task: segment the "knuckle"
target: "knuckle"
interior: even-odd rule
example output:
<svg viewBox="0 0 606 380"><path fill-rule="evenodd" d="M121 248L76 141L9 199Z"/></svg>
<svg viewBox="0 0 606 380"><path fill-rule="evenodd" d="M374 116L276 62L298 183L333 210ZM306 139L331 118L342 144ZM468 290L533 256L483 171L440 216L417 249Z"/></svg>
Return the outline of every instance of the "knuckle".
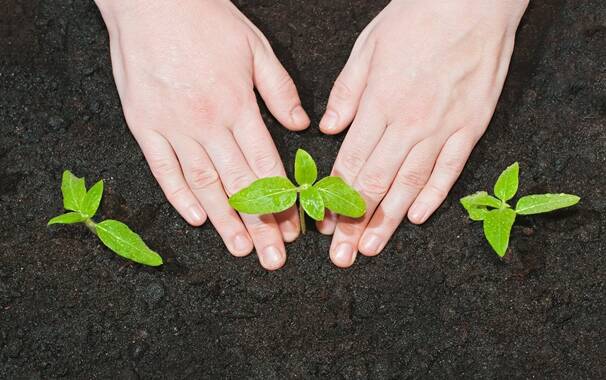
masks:
<svg viewBox="0 0 606 380"><path fill-rule="evenodd" d="M446 157L441 165L444 170L449 174L454 176L458 176L462 171L464 167L465 163L465 160L461 160L460 158L456 157Z"/></svg>
<svg viewBox="0 0 606 380"><path fill-rule="evenodd" d="M177 187L176 189L172 189L165 192L166 197L168 201L172 204L176 203L177 201L186 195L188 190L187 188L182 186L183 187Z"/></svg>
<svg viewBox="0 0 606 380"><path fill-rule="evenodd" d="M264 223L260 218L256 218L255 220L248 223L252 234L260 238L260 240L268 244L271 244L271 242L274 238L276 231L276 227L267 223Z"/></svg>
<svg viewBox="0 0 606 380"><path fill-rule="evenodd" d="M201 190L209 187L219 181L219 177L216 171L211 167L204 165L199 164L193 167L189 172L187 179L189 184L193 190Z"/></svg>
<svg viewBox="0 0 606 380"><path fill-rule="evenodd" d="M442 187L435 184L428 184L429 190L434 194L436 198L442 200L446 198L448 193L447 189L442 188Z"/></svg>
<svg viewBox="0 0 606 380"><path fill-rule="evenodd" d="M388 184L384 175L375 173L366 173L360 177L359 182L360 190L365 194L373 198L383 198L387 192L389 184Z"/></svg>
<svg viewBox="0 0 606 380"><path fill-rule="evenodd" d="M363 225L358 222L346 220L339 223L337 229L338 227L339 232L341 233L345 236L355 236L359 235L362 231L363 229Z"/></svg>
<svg viewBox="0 0 606 380"><path fill-rule="evenodd" d="M217 121L218 115L218 108L214 99L206 95L198 95L190 98L190 106L195 118L200 122L207 124L213 124Z"/></svg>
<svg viewBox="0 0 606 380"><path fill-rule="evenodd" d="M253 240L257 240L263 242L263 244L272 245L279 245L281 241L281 235L277 226L275 223L270 223L268 218L264 216L257 216L259 217L246 218L245 223L251 235L257 237Z"/></svg>
<svg viewBox="0 0 606 380"><path fill-rule="evenodd" d="M258 154L254 160L254 166L260 176L265 176L277 173L279 168L279 162L271 152L263 152Z"/></svg>
<svg viewBox="0 0 606 380"><path fill-rule="evenodd" d="M235 171L228 174L226 178L229 178L228 182L226 185L226 189L230 196L232 195L241 189L251 184L254 179L247 173L240 171Z"/></svg>
<svg viewBox="0 0 606 380"><path fill-rule="evenodd" d="M347 152L338 162L339 171L343 171L347 176L354 177L363 166L365 161L361 152L357 150Z"/></svg>
<svg viewBox="0 0 606 380"><path fill-rule="evenodd" d="M287 94L289 95L294 94L295 90L295 85L293 80L284 69L283 72L282 72L277 80L276 89L277 91L283 94Z"/></svg>
<svg viewBox="0 0 606 380"><path fill-rule="evenodd" d="M400 174L397 178L398 183L404 187L416 189L420 189L426 185L427 179L426 175L425 175L419 171L415 170L406 170Z"/></svg>
<svg viewBox="0 0 606 380"><path fill-rule="evenodd" d="M171 160L167 158L151 156L147 159L152 173L154 177L158 180L162 178L171 176L178 172L179 169L177 167Z"/></svg>
<svg viewBox="0 0 606 380"><path fill-rule="evenodd" d="M332 91L331 89L331 97L333 101L344 102L352 99L353 93L350 87L346 84L344 80L340 78L335 81Z"/></svg>
<svg viewBox="0 0 606 380"><path fill-rule="evenodd" d="M244 88L241 90L232 90L227 93L226 99L228 99L227 103L234 111L238 113L245 109L245 108L251 104L256 103L256 99L253 90L246 92Z"/></svg>

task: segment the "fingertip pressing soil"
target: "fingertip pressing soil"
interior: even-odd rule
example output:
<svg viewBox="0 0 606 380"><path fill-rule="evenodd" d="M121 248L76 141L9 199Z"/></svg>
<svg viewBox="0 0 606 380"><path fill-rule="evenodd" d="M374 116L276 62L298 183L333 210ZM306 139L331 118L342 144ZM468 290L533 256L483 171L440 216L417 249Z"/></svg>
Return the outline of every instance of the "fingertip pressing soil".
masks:
<svg viewBox="0 0 606 380"><path fill-rule="evenodd" d="M106 31L93 2L81 0L3 0L0 15L0 306L0 378L265 378L606 378L606 222L606 5L601 1L533 1L520 27L510 73L491 124L445 203L424 226L402 224L383 253L375 258L360 257L350 270L338 270L328 259L329 238L312 231L288 246L288 262L283 270L264 272L255 256L231 258L211 224L190 228L166 202L126 126L112 78ZM330 89L359 33L387 1L239 1L235 3L265 32L283 63L294 77L315 126L322 115ZM489 190L500 172L515 160L521 162L521 194L553 191L579 194L583 199L577 207L547 215L520 218L512 232L511 248L506 260L499 260L483 239L481 224L469 222L457 199L480 189ZM166 264L158 270L126 262L110 252L83 226L46 227L47 219L61 212L60 177L65 168L92 181L104 178L106 187L101 214L125 221L165 258ZM327 137L314 128L299 134L284 130L263 110L264 116L287 167L291 169L296 149L301 146L317 158L321 175L328 174L344 135Z"/></svg>

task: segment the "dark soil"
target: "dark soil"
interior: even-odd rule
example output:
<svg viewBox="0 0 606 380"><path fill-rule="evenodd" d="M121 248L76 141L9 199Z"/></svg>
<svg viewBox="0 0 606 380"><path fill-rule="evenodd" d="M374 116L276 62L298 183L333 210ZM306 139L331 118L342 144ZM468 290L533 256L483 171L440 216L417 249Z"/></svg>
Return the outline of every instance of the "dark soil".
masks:
<svg viewBox="0 0 606 380"><path fill-rule="evenodd" d="M511 71L494 119L448 199L429 222L419 228L404 222L383 254L375 258L361 258L350 270L339 270L328 261L329 239L313 231L288 246L289 256L285 269L270 273L262 270L254 254L241 260L230 256L211 225L191 229L165 201L125 124L111 74L107 35L92 0L0 0L0 327L0 378L327 378L606 378L606 72L606 4L601 0L533 1L519 32ZM300 87L305 105L317 124L333 81L345 61L357 35L387 1L357 0L264 1L241 0L236 3L265 32ZM522 165L521 193L560 191L580 194L584 200L575 208L549 215L523 218L513 230L509 258L501 262L483 239L480 223L470 223L456 199L477 190L489 188L502 169L517 159ZM102 214L125 220L165 257L167 264L158 271L129 263L109 252L82 226L46 228L46 220L61 212L60 175L66 167L90 181L103 177L107 188ZM285 132L265 112L266 120L289 167L297 147L303 147L319 158L321 173L328 173L343 137L323 137L316 128L298 134Z"/></svg>

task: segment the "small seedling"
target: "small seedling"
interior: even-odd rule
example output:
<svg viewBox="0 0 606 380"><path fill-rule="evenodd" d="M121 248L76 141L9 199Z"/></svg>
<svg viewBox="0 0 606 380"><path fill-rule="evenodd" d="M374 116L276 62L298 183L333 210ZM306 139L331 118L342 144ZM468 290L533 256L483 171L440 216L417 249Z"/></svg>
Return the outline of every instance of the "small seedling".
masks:
<svg viewBox="0 0 606 380"><path fill-rule="evenodd" d="M495 198L484 191L482 191L465 197L459 200L473 221L483 221L483 229L486 238L496 253L502 258L505 254L509 244L510 232L517 215L528 215L548 212L574 205L581 199L576 195L564 194L545 194L524 196L519 199L514 210L508 203L517 193L519 180L519 164L516 162L504 170L499 177L494 187Z"/></svg>
<svg viewBox="0 0 606 380"><path fill-rule="evenodd" d="M109 248L118 255L135 262L150 266L158 266L163 264L162 258L148 247L143 240L124 223L110 219L95 223L92 219L99 207L103 192L103 180L98 181L87 192L84 178L79 178L73 175L69 170L63 172L61 189L62 191L64 208L71 212L52 218L47 225L83 223Z"/></svg>
<svg viewBox="0 0 606 380"><path fill-rule="evenodd" d="M291 207L296 201L299 194L299 213L301 232L305 234L305 225L304 212L317 221L323 220L325 215L325 208L337 214L355 218L361 217L365 213L366 207L363 199L358 192L344 182L339 176L328 176L316 182L317 176L317 167L313 159L306 151L299 149L296 154L294 167L295 171L295 179L299 186L295 186L290 180L284 177L269 177L256 180L249 186L237 192L229 198L230 205L239 212L250 214L267 214L281 212Z"/></svg>

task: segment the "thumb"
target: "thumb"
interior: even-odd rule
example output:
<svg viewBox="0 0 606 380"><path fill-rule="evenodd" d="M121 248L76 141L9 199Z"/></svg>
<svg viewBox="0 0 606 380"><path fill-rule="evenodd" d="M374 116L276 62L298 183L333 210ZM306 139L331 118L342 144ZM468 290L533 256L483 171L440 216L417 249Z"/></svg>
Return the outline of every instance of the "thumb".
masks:
<svg viewBox="0 0 606 380"><path fill-rule="evenodd" d="M368 77L371 55L364 52L360 54L352 52L346 64L336 80L330 94L325 113L320 122L320 130L326 134L338 134L350 125L356 114L361 98L366 87Z"/></svg>
<svg viewBox="0 0 606 380"><path fill-rule="evenodd" d="M267 45L259 48L254 55L254 83L269 110L283 126L290 130L299 131L307 128L310 123L310 119L302 107L295 84L289 74L281 64L270 47Z"/></svg>

